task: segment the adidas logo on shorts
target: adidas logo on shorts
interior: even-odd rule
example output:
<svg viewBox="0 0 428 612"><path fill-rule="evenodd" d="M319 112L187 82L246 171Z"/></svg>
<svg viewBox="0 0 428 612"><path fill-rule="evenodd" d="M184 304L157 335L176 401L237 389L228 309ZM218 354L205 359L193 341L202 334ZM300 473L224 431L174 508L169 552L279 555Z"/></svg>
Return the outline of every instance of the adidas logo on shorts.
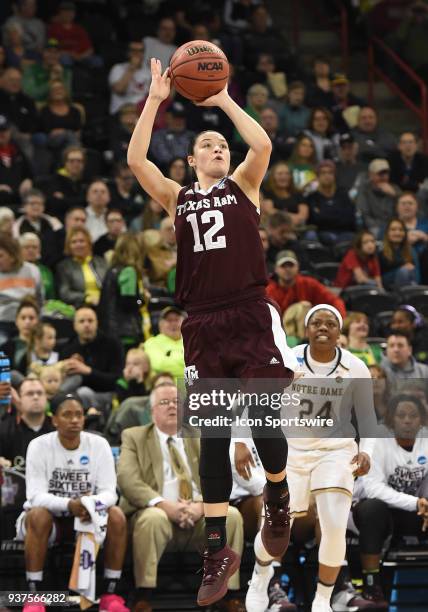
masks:
<svg viewBox="0 0 428 612"><path fill-rule="evenodd" d="M281 363L274 357L273 356L269 363L271 365L275 365Z"/></svg>

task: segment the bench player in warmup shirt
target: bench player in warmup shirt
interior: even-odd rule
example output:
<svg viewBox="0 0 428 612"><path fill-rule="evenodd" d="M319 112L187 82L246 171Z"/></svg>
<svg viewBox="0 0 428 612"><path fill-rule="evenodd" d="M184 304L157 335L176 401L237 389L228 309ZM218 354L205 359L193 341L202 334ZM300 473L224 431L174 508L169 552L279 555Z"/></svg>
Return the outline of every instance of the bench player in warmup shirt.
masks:
<svg viewBox="0 0 428 612"><path fill-rule="evenodd" d="M288 436L289 449L287 471L290 493L292 518L306 514L309 507L310 495L314 494L321 531L321 538L319 550L319 576L316 594L312 606L312 612L331 612L330 598L346 552L346 532L351 503L355 477L365 475L370 470L370 456L375 440L370 438L361 439L360 450L355 441L355 429L351 422L352 412L354 408L360 433L375 435L377 424L374 407L370 373L366 365L348 351L338 348L337 344L342 326L342 317L337 309L327 304L320 304L309 310L305 319L306 335L310 343L296 346L293 350L299 363L296 380L291 387L291 393L299 393L299 406L287 408L285 416L310 419L325 418L333 421L330 431L325 427L306 429L312 437ZM268 607L268 586L274 572L271 564L273 560L263 543L259 533L256 537L254 546L256 562L246 600L246 612L258 612ZM347 602L346 606L358 606L358 602Z"/></svg>
<svg viewBox="0 0 428 612"><path fill-rule="evenodd" d="M145 191L160 203L174 221L177 240L176 300L189 314L182 327L186 363L185 378L190 382L203 378L275 379L284 387L290 383L298 363L287 345L278 310L265 296L267 276L262 246L258 231L259 219L259 188L267 170L271 151L271 142L264 130L231 99L226 89L200 103L201 106L217 106L225 112L249 147L245 159L229 177L230 155L228 143L220 133L208 130L197 135L188 156L188 161L198 180L183 188L165 176L147 157L155 117L161 103L171 93L168 68L162 75L160 61L151 59L152 80L148 98L128 147L128 163ZM204 568L201 586L198 593L198 604L207 606L226 595L228 578L239 568L239 556L230 549L226 541L225 522L232 485L232 476L229 455L230 436L222 438L201 437L200 474L206 524L207 549L204 554ZM287 550L290 528L288 487L286 477L287 442L284 435L273 439L259 438L255 443L267 477L264 493L265 510L272 518L266 523L262 535L266 548L275 556L281 555Z"/></svg>

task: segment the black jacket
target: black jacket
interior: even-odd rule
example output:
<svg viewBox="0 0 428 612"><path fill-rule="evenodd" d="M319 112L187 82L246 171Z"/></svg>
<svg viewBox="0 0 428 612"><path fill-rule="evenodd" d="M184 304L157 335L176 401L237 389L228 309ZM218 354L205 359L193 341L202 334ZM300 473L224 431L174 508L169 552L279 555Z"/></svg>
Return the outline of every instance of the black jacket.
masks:
<svg viewBox="0 0 428 612"><path fill-rule="evenodd" d="M82 384L89 387L97 392L106 392L115 391L116 381L122 374L124 363L124 358L123 349L121 343L113 337L107 336L100 332L93 341L82 345L77 337L65 345L61 352L60 359L65 359L70 358L73 354L77 354L81 356L86 364L92 368L92 372L88 375L82 377L83 379Z"/></svg>
<svg viewBox="0 0 428 612"><path fill-rule="evenodd" d="M104 332L117 338L129 337L133 338L137 341L143 341L142 324L142 320L140 310L143 303L137 287L134 295L121 295L120 286L118 281L120 272L124 269L121 267L109 268L103 282L98 311L100 329Z"/></svg>
<svg viewBox="0 0 428 612"><path fill-rule="evenodd" d="M411 165L407 168L399 151L394 151L388 157L391 173L390 178L393 183L398 185L403 191L408 191L408 190L416 192L419 190L419 184L423 182L426 177L428 177L428 156L418 152L414 155Z"/></svg>
<svg viewBox="0 0 428 612"><path fill-rule="evenodd" d="M25 459L28 446L31 441L41 435L54 431L54 428L51 422L51 418L46 416L42 426L38 431L32 429L22 420L18 419L16 413L5 413L0 421L0 455L11 461L14 468L18 469L25 472Z"/></svg>

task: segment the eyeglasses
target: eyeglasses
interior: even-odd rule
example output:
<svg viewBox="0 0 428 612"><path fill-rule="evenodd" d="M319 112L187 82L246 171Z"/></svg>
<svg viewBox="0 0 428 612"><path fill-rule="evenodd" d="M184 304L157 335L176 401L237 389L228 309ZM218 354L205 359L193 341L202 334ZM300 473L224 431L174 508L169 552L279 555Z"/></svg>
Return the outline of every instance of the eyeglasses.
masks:
<svg viewBox="0 0 428 612"><path fill-rule="evenodd" d="M176 398L172 399L163 399L159 401L157 405L165 407L171 404L171 405L178 406L178 399Z"/></svg>

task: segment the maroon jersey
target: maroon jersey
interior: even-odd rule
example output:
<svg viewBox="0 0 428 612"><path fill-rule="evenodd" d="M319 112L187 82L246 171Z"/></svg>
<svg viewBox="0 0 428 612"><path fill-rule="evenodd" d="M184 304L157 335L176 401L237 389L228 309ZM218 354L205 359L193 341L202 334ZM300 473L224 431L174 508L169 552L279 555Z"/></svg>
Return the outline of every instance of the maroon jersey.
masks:
<svg viewBox="0 0 428 612"><path fill-rule="evenodd" d="M248 198L239 186L232 179L225 177L207 191L199 190L197 182L182 188L178 195L175 228L177 243L176 302L189 311L208 311L264 295L267 282L267 275L264 252L258 230L260 216L257 208Z"/></svg>

